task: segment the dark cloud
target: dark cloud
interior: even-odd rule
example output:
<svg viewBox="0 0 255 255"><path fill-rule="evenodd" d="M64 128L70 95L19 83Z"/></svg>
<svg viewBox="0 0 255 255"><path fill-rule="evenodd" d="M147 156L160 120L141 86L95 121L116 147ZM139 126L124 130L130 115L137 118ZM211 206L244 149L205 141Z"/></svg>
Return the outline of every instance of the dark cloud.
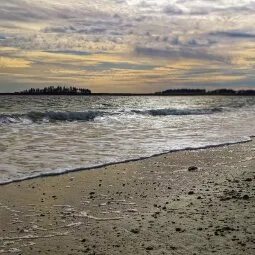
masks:
<svg viewBox="0 0 255 255"><path fill-rule="evenodd" d="M216 32L213 32L209 34L213 36L225 37L242 38L246 39L247 38L255 38L255 34L254 33L250 33L235 31L220 31Z"/></svg>
<svg viewBox="0 0 255 255"><path fill-rule="evenodd" d="M200 39L193 38L191 39L190 39L185 43L183 45L195 47L206 47L204 46L208 47L209 46L218 43L214 40L204 38Z"/></svg>
<svg viewBox="0 0 255 255"><path fill-rule="evenodd" d="M32 21L40 19L41 20L51 18L49 17L53 14L52 12L53 10L45 8L45 9L41 7L39 9L36 5L31 8L31 3L28 2L23 0L18 0L20 1L14 0L8 0L10 1L0 3L0 20L7 21Z"/></svg>
<svg viewBox="0 0 255 255"><path fill-rule="evenodd" d="M54 21L63 19L65 20L70 19L74 19L86 17L91 17L108 15L102 8L98 8L98 1L94 1L96 5L91 6L92 1L88 2L88 4L79 2L73 1L73 3L68 3L68 1L43 1L11 0L6 1L0 1L0 20L7 21L20 21L25 22L48 21Z"/></svg>
<svg viewBox="0 0 255 255"><path fill-rule="evenodd" d="M45 52L57 54L66 54L75 55L84 56L93 55L90 52L82 51L66 50L60 50L52 51L54 50L50 51L50 50L48 51L43 51Z"/></svg>
<svg viewBox="0 0 255 255"><path fill-rule="evenodd" d="M184 10L183 10L179 7L175 5L169 5L163 8L163 13L170 15L181 15L185 13Z"/></svg>
<svg viewBox="0 0 255 255"><path fill-rule="evenodd" d="M67 27L63 26L65 27L61 27L57 26L59 27L45 27L47 28L43 29L43 32L48 33L68 33L73 32L73 29L70 29L70 27Z"/></svg>
<svg viewBox="0 0 255 255"><path fill-rule="evenodd" d="M206 34L201 34L196 36L194 35L190 35L183 38L182 35L176 35L172 34L166 35L159 35L151 34L148 30L144 35L144 40L148 43L142 46L147 46L149 49L153 43L157 43L159 47L160 46L165 46L165 47L169 46L184 47L208 47L212 45L217 43L217 41Z"/></svg>
<svg viewBox="0 0 255 255"><path fill-rule="evenodd" d="M68 25L58 26L49 26L41 30L41 32L46 33L60 33L71 34L78 33L76 34L98 35L124 35L129 34L130 30L134 27L134 24L130 21L129 20L125 21L118 17L116 19L115 15L113 16L101 18L97 17L93 18L87 18L81 21L70 21Z"/></svg>
<svg viewBox="0 0 255 255"><path fill-rule="evenodd" d="M152 48L138 47L137 46L134 50L135 54L139 56L157 57L161 58L178 59L186 59L184 58L191 59L212 60L227 63L231 62L230 61L229 57L219 56L215 54L211 54L205 51L200 50L200 51L185 49L185 48L177 50Z"/></svg>
<svg viewBox="0 0 255 255"><path fill-rule="evenodd" d="M106 28L94 27L88 28L74 28L69 26L65 26L61 27L57 26L59 27L48 27L44 29L43 28L43 32L48 33L73 33L96 34L102 34L106 32L107 30Z"/></svg>
<svg viewBox="0 0 255 255"><path fill-rule="evenodd" d="M151 70L159 66L151 65L135 64L131 64L127 62L120 62L112 63L106 62L102 62L94 67L96 67L96 69L101 68L103 69L101 70L110 69L119 69L136 70Z"/></svg>
<svg viewBox="0 0 255 255"><path fill-rule="evenodd" d="M79 33L94 34L102 34L106 32L108 30L105 28L92 28L88 29L80 30Z"/></svg>

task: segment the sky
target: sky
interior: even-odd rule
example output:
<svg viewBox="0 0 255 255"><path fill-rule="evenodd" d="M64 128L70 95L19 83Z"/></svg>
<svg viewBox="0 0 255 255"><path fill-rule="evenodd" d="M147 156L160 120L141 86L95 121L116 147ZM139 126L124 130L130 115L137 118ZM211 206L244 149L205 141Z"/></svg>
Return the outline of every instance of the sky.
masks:
<svg viewBox="0 0 255 255"><path fill-rule="evenodd" d="M0 92L12 92L34 87L41 87L62 85L88 88L95 92L130 92L137 93L142 92L149 93L174 88L204 88L209 90L220 88L243 89L255 89L255 0L71 0L0 0Z"/></svg>

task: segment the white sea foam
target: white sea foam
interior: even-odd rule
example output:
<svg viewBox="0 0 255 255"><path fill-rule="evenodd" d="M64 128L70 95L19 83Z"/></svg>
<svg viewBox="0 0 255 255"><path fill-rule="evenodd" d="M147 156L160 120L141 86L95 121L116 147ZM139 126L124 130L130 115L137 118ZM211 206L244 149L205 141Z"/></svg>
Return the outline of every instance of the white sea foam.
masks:
<svg viewBox="0 0 255 255"><path fill-rule="evenodd" d="M91 219L97 221L111 221L120 220L124 218L122 217L111 217L107 218L101 217L96 217L92 215L88 215L87 212L83 211L78 214L74 216L78 217Z"/></svg>
<svg viewBox="0 0 255 255"><path fill-rule="evenodd" d="M82 222L73 222L64 226L68 228L71 227L77 227L83 224Z"/></svg>
<svg viewBox="0 0 255 255"><path fill-rule="evenodd" d="M29 235L9 237L0 237L0 240L5 241L16 241L27 240L44 239L50 238L58 236L66 236L70 233L68 232L53 232L53 233L46 235Z"/></svg>

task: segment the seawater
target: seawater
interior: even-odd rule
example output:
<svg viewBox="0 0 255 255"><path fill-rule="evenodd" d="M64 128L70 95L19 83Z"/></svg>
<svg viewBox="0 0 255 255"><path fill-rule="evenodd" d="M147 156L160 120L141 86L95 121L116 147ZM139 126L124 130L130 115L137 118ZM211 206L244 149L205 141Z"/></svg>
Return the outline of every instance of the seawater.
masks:
<svg viewBox="0 0 255 255"><path fill-rule="evenodd" d="M181 150L189 148L197 148L244 141L248 141L255 133L255 97L207 96L187 96L181 97L173 96L169 97L159 96L131 96L127 97L115 96L0 96L0 184L39 176L48 175L89 168L110 163L142 158L174 150Z"/></svg>

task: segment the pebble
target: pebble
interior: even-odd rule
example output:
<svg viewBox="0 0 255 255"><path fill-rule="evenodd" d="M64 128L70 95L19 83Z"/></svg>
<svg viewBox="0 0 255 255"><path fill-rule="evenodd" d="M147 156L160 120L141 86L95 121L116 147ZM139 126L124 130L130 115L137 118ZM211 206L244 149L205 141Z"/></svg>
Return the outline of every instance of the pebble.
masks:
<svg viewBox="0 0 255 255"><path fill-rule="evenodd" d="M198 169L198 167L194 166L190 166L188 169L188 171L197 171Z"/></svg>
<svg viewBox="0 0 255 255"><path fill-rule="evenodd" d="M135 229L131 229L130 231L135 234L137 234L141 231L137 228L133 228Z"/></svg>
<svg viewBox="0 0 255 255"><path fill-rule="evenodd" d="M153 250L154 249L153 246L148 246L147 245L146 250Z"/></svg>
<svg viewBox="0 0 255 255"><path fill-rule="evenodd" d="M243 198L244 200L248 200L249 198L249 196L248 195L244 195Z"/></svg>

